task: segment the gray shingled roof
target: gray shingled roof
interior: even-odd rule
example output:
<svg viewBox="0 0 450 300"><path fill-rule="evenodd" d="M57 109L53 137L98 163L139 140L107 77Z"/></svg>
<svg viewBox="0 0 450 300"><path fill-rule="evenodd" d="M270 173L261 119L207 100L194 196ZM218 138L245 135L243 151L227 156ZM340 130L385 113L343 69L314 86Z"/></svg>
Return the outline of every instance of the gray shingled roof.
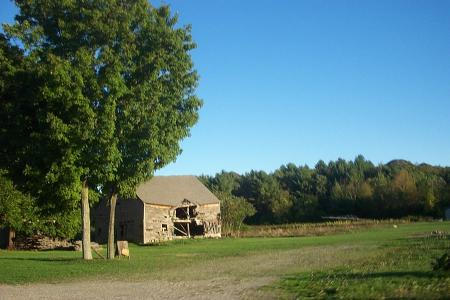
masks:
<svg viewBox="0 0 450 300"><path fill-rule="evenodd" d="M181 205L183 200L187 199L191 202L198 204L219 204L219 199L211 192L194 176L156 176L151 179L139 185L136 192L137 196L145 203L168 205L173 206L177 206Z"/></svg>

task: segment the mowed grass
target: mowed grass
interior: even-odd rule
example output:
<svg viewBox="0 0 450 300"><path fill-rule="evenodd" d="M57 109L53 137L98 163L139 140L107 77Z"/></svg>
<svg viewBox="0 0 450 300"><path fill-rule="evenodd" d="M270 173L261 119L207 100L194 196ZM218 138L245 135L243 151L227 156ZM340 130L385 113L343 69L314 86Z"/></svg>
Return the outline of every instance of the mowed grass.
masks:
<svg viewBox="0 0 450 300"><path fill-rule="evenodd" d="M247 238L208 240L186 240L170 242L157 246L146 246L130 245L131 259L117 259L109 262L99 258L89 261L82 261L80 252L68 251L0 251L0 283L9 284L18 284L40 282L48 282L52 283L79 280L136 280L151 279L178 280L192 280L210 278L216 276L227 276L235 279L273 276L275 283L266 289L280 297L289 298L336 298L425 297L444 298L450 294L450 281L448 273L433 272L431 266L431 262L450 248L449 237L439 238L430 235L432 231L437 230L450 233L450 222L419 223L402 224L395 228L390 225L342 234L311 237Z"/></svg>

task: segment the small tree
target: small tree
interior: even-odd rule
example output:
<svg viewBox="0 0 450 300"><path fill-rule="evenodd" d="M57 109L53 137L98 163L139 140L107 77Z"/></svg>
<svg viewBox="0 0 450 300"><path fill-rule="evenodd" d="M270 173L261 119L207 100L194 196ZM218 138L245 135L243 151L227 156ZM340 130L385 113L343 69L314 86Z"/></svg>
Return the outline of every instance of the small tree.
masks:
<svg viewBox="0 0 450 300"><path fill-rule="evenodd" d="M15 236L15 232L28 233L33 232L36 220L37 211L33 199L28 195L22 193L16 189L11 180L7 179L5 170L0 170L0 228L8 228L9 230L8 248L11 249L14 247L12 238Z"/></svg>
<svg viewBox="0 0 450 300"><path fill-rule="evenodd" d="M225 235L229 235L236 231L239 236L240 230L245 218L253 216L256 212L255 208L245 198L233 196L232 194L225 192L217 192L216 190L215 195L220 199L221 203L221 218L222 230Z"/></svg>

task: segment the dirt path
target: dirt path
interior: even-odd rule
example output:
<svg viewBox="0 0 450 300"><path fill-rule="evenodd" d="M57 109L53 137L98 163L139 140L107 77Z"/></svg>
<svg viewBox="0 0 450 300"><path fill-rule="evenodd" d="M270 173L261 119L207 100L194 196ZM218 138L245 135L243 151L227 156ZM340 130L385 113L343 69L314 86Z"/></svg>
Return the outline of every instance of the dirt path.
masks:
<svg viewBox="0 0 450 300"><path fill-rule="evenodd" d="M219 258L205 261L190 267L188 270L165 270L157 274L153 274L151 278L138 278L121 281L113 281L91 280L52 284L33 284L13 286L7 285L0 285L0 300L7 299L256 299L260 300L276 298L275 292L259 288L269 285L279 279L282 275L294 272L314 270L336 266L365 255L364 248L344 246L333 247L326 246L324 247L307 247L293 250L277 251L262 254L258 253L241 256Z"/></svg>
<svg viewBox="0 0 450 300"><path fill-rule="evenodd" d="M217 278L208 280L190 281L173 282L157 280L153 280L138 282L104 282L100 281L52 284L38 284L19 286L0 286L0 299L222 299L263 298L264 293L256 289L269 283L274 279L265 277L256 279L233 280L229 278Z"/></svg>

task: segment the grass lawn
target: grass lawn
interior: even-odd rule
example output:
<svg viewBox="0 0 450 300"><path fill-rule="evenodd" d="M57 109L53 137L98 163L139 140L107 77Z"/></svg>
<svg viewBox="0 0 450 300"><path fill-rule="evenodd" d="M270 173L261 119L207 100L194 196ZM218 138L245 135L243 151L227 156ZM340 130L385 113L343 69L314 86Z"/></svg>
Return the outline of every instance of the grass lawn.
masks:
<svg viewBox="0 0 450 300"><path fill-rule="evenodd" d="M445 222L400 224L396 229L391 225L335 235L312 237L251 238L208 240L192 240L176 241L157 246L130 246L131 259L117 259L113 261L98 259L91 261L82 261L80 252L68 251L0 251L0 284L17 284L41 282L51 283L93 279L106 280L137 281L147 279L158 279L171 281L203 279L221 277L253 279L270 276L274 283L262 289L281 298L378 298L387 297L426 298L447 298L450 294L450 278L449 273L432 272L431 262L450 249L450 222ZM447 235L443 239L429 235L434 230L446 231Z"/></svg>

